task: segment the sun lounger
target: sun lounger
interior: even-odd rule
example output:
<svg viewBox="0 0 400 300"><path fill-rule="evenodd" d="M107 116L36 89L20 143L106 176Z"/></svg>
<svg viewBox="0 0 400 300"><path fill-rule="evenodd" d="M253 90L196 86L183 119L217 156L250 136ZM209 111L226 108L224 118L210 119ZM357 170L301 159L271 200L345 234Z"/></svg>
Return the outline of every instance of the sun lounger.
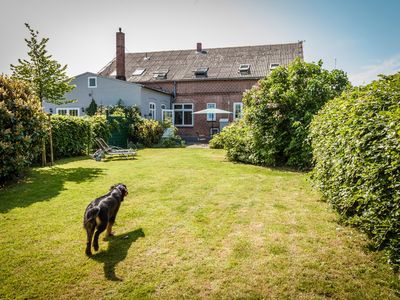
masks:
<svg viewBox="0 0 400 300"><path fill-rule="evenodd" d="M137 149L133 149L133 148L126 149L115 146L109 145L101 138L96 138L95 140L99 147L99 149L91 156L98 161L99 161L107 155L114 156L124 156L127 158L132 157L132 158L136 155Z"/></svg>

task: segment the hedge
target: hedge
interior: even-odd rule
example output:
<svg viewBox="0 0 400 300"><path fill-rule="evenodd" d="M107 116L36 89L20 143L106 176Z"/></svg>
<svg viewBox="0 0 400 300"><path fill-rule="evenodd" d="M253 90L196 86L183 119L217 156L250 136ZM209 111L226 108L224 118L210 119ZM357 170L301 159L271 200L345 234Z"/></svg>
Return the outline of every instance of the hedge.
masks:
<svg viewBox="0 0 400 300"><path fill-rule="evenodd" d="M51 119L54 157L57 159L64 157L77 156L87 154L91 151L94 144L94 137L101 137L108 141L110 134L110 129L105 116L96 116L83 118L79 117L57 115L53 115Z"/></svg>
<svg viewBox="0 0 400 300"><path fill-rule="evenodd" d="M312 172L312 178L324 197L337 209L345 223L357 226L371 238L372 244L376 249L387 249L388 259L397 269L400 265L400 73L390 76L382 76L382 79L365 86L346 93L342 96L327 103L314 119L311 124L310 136L315 166Z"/></svg>
<svg viewBox="0 0 400 300"><path fill-rule="evenodd" d="M40 151L42 143L42 139L45 135L46 129L46 116L42 111L39 99L35 96L30 88L24 82L1 75L0 76L0 184L18 175L27 167L31 164Z"/></svg>

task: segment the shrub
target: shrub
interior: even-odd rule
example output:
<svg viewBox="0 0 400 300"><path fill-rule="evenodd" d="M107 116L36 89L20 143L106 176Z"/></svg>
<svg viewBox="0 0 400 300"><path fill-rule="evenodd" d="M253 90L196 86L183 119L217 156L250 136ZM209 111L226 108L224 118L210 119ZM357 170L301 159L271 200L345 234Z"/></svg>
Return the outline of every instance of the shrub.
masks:
<svg viewBox="0 0 400 300"><path fill-rule="evenodd" d="M163 126L167 130L171 130L171 135L166 137L162 136L160 140L154 147L167 148L184 147L185 143L182 139L177 133L178 129L170 124L171 123L167 123L163 124Z"/></svg>
<svg viewBox="0 0 400 300"><path fill-rule="evenodd" d="M244 107L244 125L251 129L253 146L250 161L255 164L268 165L285 165L301 169L311 168L311 148L307 139L309 124L314 114L329 100L339 95L349 86L349 82L344 72L339 70L327 71L322 68L322 62L314 63L307 63L297 59L286 67L282 66L272 71L270 75L259 81L259 85L254 87L245 94L243 99Z"/></svg>
<svg viewBox="0 0 400 300"><path fill-rule="evenodd" d="M93 139L96 137L101 137L107 141L110 136L110 126L107 122L105 116L97 116L81 118L69 116L53 115L51 119L52 126L53 148L55 158L59 158L66 157L83 155L90 151L94 143Z"/></svg>
<svg viewBox="0 0 400 300"><path fill-rule="evenodd" d="M222 130L220 133L213 135L212 139L209 142L209 147L212 149L224 149L224 135ZM224 127L223 131L225 129Z"/></svg>
<svg viewBox="0 0 400 300"><path fill-rule="evenodd" d="M92 116L96 114L98 106L95 100L92 98L91 102L87 108L86 107L86 111L87 115Z"/></svg>
<svg viewBox="0 0 400 300"><path fill-rule="evenodd" d="M111 126L107 121L106 117L104 116L99 115L95 115L86 119L90 124L91 129L90 133L91 135L90 140L92 144L92 148L97 146L94 141L95 137L102 138L106 141L110 138L111 134Z"/></svg>
<svg viewBox="0 0 400 300"><path fill-rule="evenodd" d="M346 223L357 226L371 237L373 246L377 249L387 248L389 255L389 261L396 266L400 267L400 73L392 76L382 76L382 79L366 86L346 93L342 96L327 103L313 120L311 126L310 134L315 166L311 174L315 184L325 197L338 211Z"/></svg>
<svg viewBox="0 0 400 300"><path fill-rule="evenodd" d="M42 111L39 99L34 95L32 91L24 82L4 76L0 76L0 183L1 183L21 173L22 170L31 164L34 159L40 152L42 139L45 135L46 131L46 117Z"/></svg>
<svg viewBox="0 0 400 300"><path fill-rule="evenodd" d="M57 158L82 155L86 153L88 149L90 141L91 135L91 128L90 124L87 119L78 117L67 116L57 115L53 115L51 121L52 119L52 131L53 143L54 157Z"/></svg>
<svg viewBox="0 0 400 300"><path fill-rule="evenodd" d="M234 161L238 161L246 163L253 163L252 159L253 155L253 151L252 136L251 132L242 119L231 124L228 126L224 127L222 131L218 134L214 136L210 142L210 148L223 148L227 150L227 158Z"/></svg>
<svg viewBox="0 0 400 300"><path fill-rule="evenodd" d="M163 134L165 127L163 124L155 120L147 119L141 119L141 121L135 124L131 124L131 135L138 143L142 144L146 147L150 147L154 145L159 143Z"/></svg>

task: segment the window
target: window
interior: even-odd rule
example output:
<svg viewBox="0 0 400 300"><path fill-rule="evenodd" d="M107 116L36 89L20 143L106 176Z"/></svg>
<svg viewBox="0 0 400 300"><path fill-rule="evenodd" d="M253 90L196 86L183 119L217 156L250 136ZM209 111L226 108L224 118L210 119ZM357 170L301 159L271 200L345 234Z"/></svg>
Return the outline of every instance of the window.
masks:
<svg viewBox="0 0 400 300"><path fill-rule="evenodd" d="M175 123L173 121L173 116L174 116L173 112L175 111L169 109L167 110L168 109L163 109L162 112L162 121L169 121L173 123L171 124Z"/></svg>
<svg viewBox="0 0 400 300"><path fill-rule="evenodd" d="M88 88L97 88L97 77L88 77Z"/></svg>
<svg viewBox="0 0 400 300"><path fill-rule="evenodd" d="M235 102L233 105L233 111L234 115L233 113L234 120L242 118L243 114L243 103L239 102Z"/></svg>
<svg viewBox="0 0 400 300"><path fill-rule="evenodd" d="M56 114L62 115L79 116L79 108L56 108Z"/></svg>
<svg viewBox="0 0 400 300"><path fill-rule="evenodd" d="M149 118L155 120L156 118L156 104L152 102L150 102L149 105Z"/></svg>
<svg viewBox="0 0 400 300"><path fill-rule="evenodd" d="M174 125L179 126L193 126L193 104L174 104Z"/></svg>
<svg viewBox="0 0 400 300"><path fill-rule="evenodd" d="M134 76L140 76L144 74L142 73L144 73L146 69L144 68L139 68L135 70L132 74Z"/></svg>
<svg viewBox="0 0 400 300"><path fill-rule="evenodd" d="M270 70L272 70L276 68L281 64L278 63L271 63L270 66Z"/></svg>
<svg viewBox="0 0 400 300"><path fill-rule="evenodd" d="M250 74L250 64L241 64L239 67L239 72L241 75L245 75Z"/></svg>
<svg viewBox="0 0 400 300"><path fill-rule="evenodd" d="M158 79L166 79L167 77L167 73L168 75L169 70L165 69L167 70L159 70L153 73L153 75L154 73L153 78Z"/></svg>
<svg viewBox="0 0 400 300"><path fill-rule="evenodd" d="M67 115L68 114L67 109L58 109L57 107L56 112L57 114L62 115Z"/></svg>
<svg viewBox="0 0 400 300"><path fill-rule="evenodd" d="M164 104L161 105L161 110L165 110L166 109L166 105Z"/></svg>
<svg viewBox="0 0 400 300"><path fill-rule="evenodd" d="M196 77L207 77L208 68L206 67L200 67L196 69L194 73Z"/></svg>
<svg viewBox="0 0 400 300"><path fill-rule="evenodd" d="M216 114L214 113L211 113L207 114L207 121L216 121ZM207 109L212 108L216 108L216 103L207 103Z"/></svg>

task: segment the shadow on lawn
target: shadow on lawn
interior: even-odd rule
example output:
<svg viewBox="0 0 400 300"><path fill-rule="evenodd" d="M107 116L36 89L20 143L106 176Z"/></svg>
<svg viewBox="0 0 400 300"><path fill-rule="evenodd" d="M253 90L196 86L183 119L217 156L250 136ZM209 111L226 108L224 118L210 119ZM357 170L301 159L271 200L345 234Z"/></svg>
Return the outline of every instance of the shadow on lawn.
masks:
<svg viewBox="0 0 400 300"><path fill-rule="evenodd" d="M90 257L99 262L104 263L104 274L106 279L113 281L122 281L122 279L117 277L115 273L115 268L117 264L125 259L127 255L128 251L134 241L135 242L138 238L146 236L141 228L136 230L126 233L121 234L117 236L111 237L108 240L108 248L106 251L102 251Z"/></svg>
<svg viewBox="0 0 400 300"><path fill-rule="evenodd" d="M103 170L99 168L86 168L82 167L74 168L66 168L52 167L54 168L36 169L32 170L28 176L18 184L14 184L0 191L0 213L3 213L17 207L26 207L36 202L47 201L58 195L62 191L64 190L64 183L68 181L79 183L89 181L103 174Z"/></svg>

